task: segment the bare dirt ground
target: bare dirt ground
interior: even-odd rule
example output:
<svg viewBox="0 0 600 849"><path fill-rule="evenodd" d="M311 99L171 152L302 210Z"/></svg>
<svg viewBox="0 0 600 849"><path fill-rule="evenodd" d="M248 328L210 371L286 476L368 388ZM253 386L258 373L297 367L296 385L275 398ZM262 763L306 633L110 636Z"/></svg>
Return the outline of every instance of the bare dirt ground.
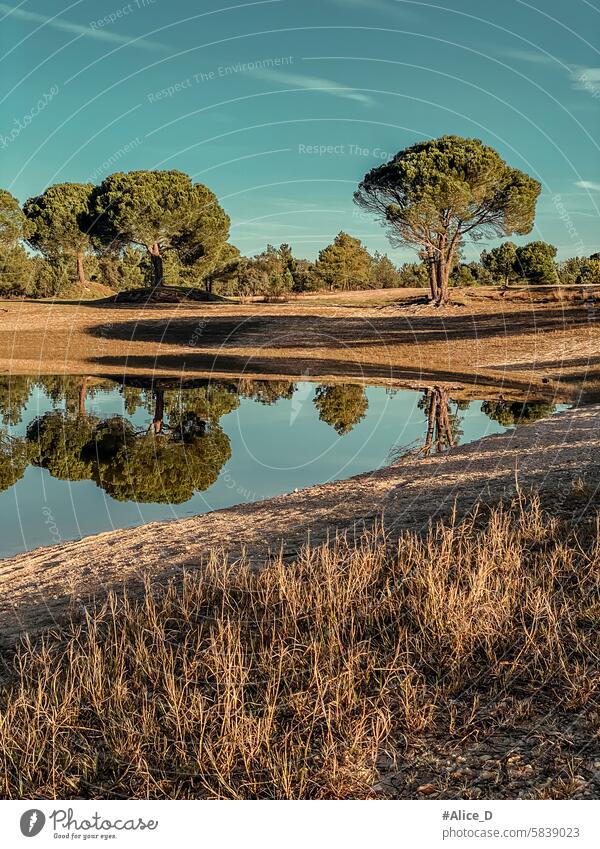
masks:
<svg viewBox="0 0 600 849"><path fill-rule="evenodd" d="M289 376L335 381L342 379L420 387L444 384L481 398L482 387L487 387L486 397L522 397L525 392L565 401L578 401L584 380L587 401L600 396L600 347L599 298L592 290L532 291L468 290L454 293L454 303L442 311L422 303L424 290L386 290L302 296L288 303L266 304L220 303L140 306L91 302L43 302L5 301L0 304L0 367L1 373L115 375L156 375L176 377Z"/></svg>
<svg viewBox="0 0 600 849"><path fill-rule="evenodd" d="M257 563L271 551L291 558L307 543L320 544L339 531L360 532L382 518L390 536L404 528L424 530L430 522L449 517L454 510L460 518L477 503L495 503L500 499L513 497L520 486L524 492L535 488L556 517L579 508L582 516L593 515L600 478L600 405L556 414L549 419L486 438L427 459L407 461L347 480L314 487L262 502L246 504L189 519L150 524L138 528L115 531L29 552L0 562L0 644L9 645L24 633L37 633L61 621L70 607L76 612L102 598L110 587L139 586L143 578L151 578L156 585L187 570L199 570L208 556L225 552L234 560L244 554Z"/></svg>

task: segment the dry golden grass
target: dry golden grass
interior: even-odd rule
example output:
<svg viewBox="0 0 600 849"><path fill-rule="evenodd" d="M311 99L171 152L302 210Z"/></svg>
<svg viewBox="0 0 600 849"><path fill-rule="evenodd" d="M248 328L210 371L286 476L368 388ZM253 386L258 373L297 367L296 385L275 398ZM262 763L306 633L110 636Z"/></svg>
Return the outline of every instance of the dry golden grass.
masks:
<svg viewBox="0 0 600 849"><path fill-rule="evenodd" d="M473 732L481 708L510 695L518 705L541 695L560 711L591 710L599 699L600 531L599 523L568 528L544 515L536 499L433 530L426 539L407 532L394 547L377 528L356 543L344 540L300 553L293 563L275 559L258 572L242 562L231 566L215 555L200 572L154 595L149 586L143 599L111 597L100 611L35 645L22 644L12 658L9 676L0 694L0 796L12 798L366 798L375 795L376 761L381 751L399 752L406 737L435 730L439 734Z"/></svg>

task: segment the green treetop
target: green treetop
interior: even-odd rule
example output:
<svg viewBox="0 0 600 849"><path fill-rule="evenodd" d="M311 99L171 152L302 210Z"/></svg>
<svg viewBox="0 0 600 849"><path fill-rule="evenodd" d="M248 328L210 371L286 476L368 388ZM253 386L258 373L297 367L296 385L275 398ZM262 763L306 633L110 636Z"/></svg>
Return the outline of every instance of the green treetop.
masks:
<svg viewBox="0 0 600 849"><path fill-rule="evenodd" d="M19 424L21 422L23 412L29 400L34 380L28 376L22 376L12 375L9 377L0 378L0 418L3 425L12 426Z"/></svg>
<svg viewBox="0 0 600 849"><path fill-rule="evenodd" d="M557 252L556 247L542 241L535 241L516 248L516 258L515 267L521 277L534 284L554 284L558 281L558 277L555 259Z"/></svg>
<svg viewBox="0 0 600 849"><path fill-rule="evenodd" d="M32 421L27 428L27 437L31 462L35 465L47 469L53 477L63 480L76 481L90 479L93 473L94 463L94 453L90 448L94 438L95 429L99 420L93 417L82 417L58 411L48 412Z"/></svg>
<svg viewBox="0 0 600 849"><path fill-rule="evenodd" d="M400 246L411 245L425 252L429 266L431 294L437 304L442 305L448 301L450 275L461 240L526 233L532 230L536 204L541 188L537 181L503 161L497 152L477 139L467 139L456 136L444 136L437 139L417 143L399 152L390 161L371 170L364 178L354 196L357 205L374 213L387 228L393 244Z"/></svg>
<svg viewBox="0 0 600 849"><path fill-rule="evenodd" d="M28 461L27 448L25 440L9 436L5 431L0 430L0 492L4 491L17 482L23 475L27 467Z"/></svg>
<svg viewBox="0 0 600 849"><path fill-rule="evenodd" d="M481 409L483 413L505 427L509 427L515 425L532 423L546 417L550 416L556 408L552 403L542 401L526 402L500 400L483 402Z"/></svg>
<svg viewBox="0 0 600 849"><path fill-rule="evenodd" d="M315 394L314 403L319 413L319 418L334 428L339 435L344 435L350 432L365 416L368 408L368 401L363 387L355 384L338 384L327 386L323 385L318 387Z"/></svg>
<svg viewBox="0 0 600 849"><path fill-rule="evenodd" d="M91 250L89 206L93 186L88 184L64 183L51 186L42 195L28 199L24 206L24 211L30 223L31 231L28 237L29 244L43 254L47 259L54 260L63 257L73 258L76 262L78 280L83 287L86 283L84 265L85 254Z"/></svg>
<svg viewBox="0 0 600 849"><path fill-rule="evenodd" d="M372 258L359 239L354 238L344 232L340 232L335 238L333 243L320 251L316 267L317 272L331 290L338 289L344 290L368 287L371 280Z"/></svg>
<svg viewBox="0 0 600 849"><path fill-rule="evenodd" d="M6 190L0 189L0 246L8 248L12 248L16 246L20 240L25 238L29 235L30 229L30 225L20 206L19 201Z"/></svg>
<svg viewBox="0 0 600 849"><path fill-rule="evenodd" d="M128 422L114 418L98 427L96 481L111 497L121 501L133 500L143 502L179 504L189 500L196 491L204 491L215 482L223 465L231 455L230 440L218 425L209 425L190 413L178 420L175 428L165 428L155 419L151 428L145 433L136 433Z"/></svg>
<svg viewBox="0 0 600 849"><path fill-rule="evenodd" d="M111 175L94 191L93 209L96 216L94 231L98 239L105 244L120 246L131 244L144 247L150 255L152 266L152 283L155 288L163 283L163 253L174 249L183 263L205 265L206 274L211 270L211 264L227 240L230 222L212 191L202 184L193 184L189 176L179 171L136 171Z"/></svg>
<svg viewBox="0 0 600 849"><path fill-rule="evenodd" d="M507 241L499 246L488 251L483 251L480 258L483 266L493 277L495 283L499 280L506 286L518 276L516 269L517 248L514 243Z"/></svg>

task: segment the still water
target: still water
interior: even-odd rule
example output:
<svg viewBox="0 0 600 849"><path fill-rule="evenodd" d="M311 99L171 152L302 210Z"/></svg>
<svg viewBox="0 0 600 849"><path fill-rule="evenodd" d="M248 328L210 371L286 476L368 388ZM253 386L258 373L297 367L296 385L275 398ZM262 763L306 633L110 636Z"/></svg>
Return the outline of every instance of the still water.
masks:
<svg viewBox="0 0 600 849"><path fill-rule="evenodd" d="M450 442L463 444L514 425L516 421L531 421L554 412L555 407L543 402L456 401L439 389L427 393L352 384L329 385L287 381L197 381L183 385L175 380L138 380L126 383L92 378L52 376L43 378L17 377L0 379L0 557L112 529L134 526L153 521L185 517L249 501L256 501L326 481L347 478L385 465L404 451L430 445L430 450L445 450Z"/></svg>

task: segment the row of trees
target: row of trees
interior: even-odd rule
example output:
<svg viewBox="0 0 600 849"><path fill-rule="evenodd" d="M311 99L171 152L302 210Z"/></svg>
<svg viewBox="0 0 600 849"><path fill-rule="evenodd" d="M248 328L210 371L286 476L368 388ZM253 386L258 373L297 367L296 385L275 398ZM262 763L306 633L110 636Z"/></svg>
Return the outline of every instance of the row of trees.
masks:
<svg viewBox="0 0 600 849"><path fill-rule="evenodd" d="M403 285L400 271L385 254L370 254L361 241L341 231L331 244L322 250L315 262L294 257L290 246L284 243L277 248L271 245L267 246L266 250L252 257L236 257L226 267L218 268L208 277L207 284L211 291L243 297L263 296L277 298L293 292L297 293L322 290L348 290L397 287Z"/></svg>
<svg viewBox="0 0 600 849"><path fill-rule="evenodd" d="M220 264L226 264L235 250L227 243L230 221L213 192L201 183L193 184L188 175L178 171L139 171L109 175L100 185L68 183L51 186L40 196L29 198L22 207L8 191L0 191L0 257L3 288L18 292L23 286L23 271L28 270L35 275L38 291L44 287L37 280L50 270L59 281L65 273L75 275L81 286L86 285L90 265L111 284L122 282L121 288L143 283L148 270L152 286L160 286L164 280L164 259L166 255L185 270L191 280L202 280ZM29 256L23 245L33 250L46 264L34 263L28 268Z"/></svg>
<svg viewBox="0 0 600 849"><path fill-rule="evenodd" d="M69 268L83 286L90 273L116 290L142 285L149 279L154 288L168 282L199 286L234 294L278 296L290 291L360 288L426 284L438 306L447 302L450 285L517 281L557 283L557 272L571 280L596 281L599 271L597 257L570 260L557 269L555 248L539 240L517 248L511 241L481 254L481 263L465 263L460 259L467 242L526 234L532 231L540 183L505 162L495 150L476 139L445 136L411 145L365 175L353 197L358 206L371 213L384 225L395 247L414 247L421 261L396 268L386 255L370 255L360 241L343 232L319 254L317 262L294 258L288 245L268 248L253 258L243 257L228 240L230 220L211 190L180 171L139 171L111 174L99 185L66 183L49 187L42 195L29 199L23 207L6 191L0 192L0 276L4 290L19 292L27 263L33 263L37 290L44 291L51 268L59 279ZM32 261L24 244L37 253Z"/></svg>
<svg viewBox="0 0 600 849"><path fill-rule="evenodd" d="M76 279L82 288L91 278L117 291L149 285L160 286L165 279L173 285L204 286L207 290L229 295L278 297L287 293L325 289L377 288L402 285L401 274L386 255L371 255L360 241L343 232L321 252L316 263L294 257L289 245L271 246L255 257L244 257L228 240L229 220L212 192L179 172L136 172L110 175L101 185L60 184L48 188L42 195L28 199L21 210L17 199L5 191L0 191L0 291L5 294L53 295L65 290ZM24 249L24 244L37 253L33 256Z"/></svg>
<svg viewBox="0 0 600 849"><path fill-rule="evenodd" d="M208 187L194 183L182 172L134 172L109 176L100 186L69 184L52 185L42 195L28 199L21 210L17 199L4 190L0 191L0 291L4 294L54 295L68 288L75 279L83 288L90 278L118 291L150 285L159 286L166 280L173 285L203 286L208 290L230 295L278 297L286 293L327 289L371 288L401 285L400 273L386 255L371 255L359 240L341 232L320 254L317 262L294 258L289 245L269 246L255 257L245 257L228 241L229 219ZM36 252L32 255L24 245Z"/></svg>
<svg viewBox="0 0 600 849"><path fill-rule="evenodd" d="M557 248L543 241L534 241L520 247L509 241L493 249L483 251L479 263L458 263L452 272L451 281L454 285L468 286L473 285L502 285L507 286L517 283L525 283L535 285L564 285L585 284L600 285L600 254L594 254L589 257L576 257L556 263Z"/></svg>

